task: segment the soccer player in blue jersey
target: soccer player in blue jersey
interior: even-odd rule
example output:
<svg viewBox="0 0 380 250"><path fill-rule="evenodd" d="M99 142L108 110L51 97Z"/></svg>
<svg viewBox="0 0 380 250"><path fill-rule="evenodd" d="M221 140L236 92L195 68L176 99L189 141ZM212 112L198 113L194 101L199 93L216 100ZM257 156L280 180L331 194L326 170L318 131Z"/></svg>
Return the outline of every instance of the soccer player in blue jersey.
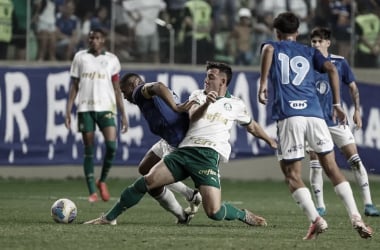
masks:
<svg viewBox="0 0 380 250"><path fill-rule="evenodd" d="M189 96L190 106L189 113L190 125L185 137L175 150L166 156L149 171L149 173L138 179L130 186L123 191L119 201L103 216L84 223L88 224L109 224L127 209L137 204L145 194L145 193L171 183L191 177L195 185L199 190L202 196L202 204L205 212L210 219L218 221L227 220L239 220L251 226L267 226L266 220L245 209L240 209L227 202L221 202L221 188L219 170L219 161L228 161L231 151L229 140L232 126L237 123L245 127L248 133L263 140L273 148L277 148L277 143L267 135L260 125L252 119L242 99L232 96L227 90L232 77L231 67L227 64L215 62L207 62L207 72L204 82L204 89L196 90Z"/></svg>
<svg viewBox="0 0 380 250"><path fill-rule="evenodd" d="M332 96L329 85L329 80L327 74L316 72L316 86L319 99L323 112L325 120L329 128L333 141L342 152L350 165L356 180L360 188L365 208L363 213L368 216L380 216L378 209L373 205L370 190L368 176L366 169L363 164L357 150L354 137L349 126L341 126L333 121L332 113L333 109ZM354 105L354 111L353 120L357 129L360 129L362 125L360 110L360 104L359 91L355 82L355 77L345 58L328 52L331 42L331 31L327 28L319 27L312 30L311 35L311 45L318 50L336 66L339 76L340 86L345 86L349 88L352 102ZM324 216L326 212L323 194L323 185L322 168L317 156L314 151L309 151L310 163L310 181L313 193L316 200L317 209L320 215Z"/></svg>
<svg viewBox="0 0 380 250"><path fill-rule="evenodd" d="M185 136L189 126L189 118L187 112L191 104L190 102L181 103L177 95L160 82L145 83L143 79L136 73L128 73L123 76L120 81L120 87L125 99L138 106L142 114L146 120L152 133L161 137L162 139L152 146L141 161L138 167L140 174L144 175L148 173L150 169L166 155L175 149ZM149 192L164 208L172 212L178 219L178 223L186 223L190 219L189 215L196 213L201 202L201 196L199 192L190 188L182 182L176 182L166 186L170 189L169 190L161 188ZM176 200L170 190L172 190L182 194L190 204L189 208L185 209L185 214L182 208Z"/></svg>
<svg viewBox="0 0 380 250"><path fill-rule="evenodd" d="M323 114L316 91L315 85L314 70L327 73L332 91L334 113L332 118L341 124L345 124L346 116L340 105L339 79L335 66L316 49L301 44L296 42L299 20L297 16L290 12L285 12L278 15L274 20L273 26L276 32L277 42L271 41L263 44L261 58L261 71L260 86L258 96L260 103L268 104L268 77L273 87L272 119L277 121L278 137L278 156L281 168L293 198L306 215L311 224L304 240L314 239L328 228L327 222L319 215L314 205L310 191L303 182L301 173L302 165L301 161L304 157L305 151L305 139L309 142L309 146L316 152L327 175L333 183L335 191L342 200L346 208L353 226L362 238L370 238L373 230L363 222L354 199L350 185L336 164L333 149L334 145L326 123L323 118Z"/></svg>

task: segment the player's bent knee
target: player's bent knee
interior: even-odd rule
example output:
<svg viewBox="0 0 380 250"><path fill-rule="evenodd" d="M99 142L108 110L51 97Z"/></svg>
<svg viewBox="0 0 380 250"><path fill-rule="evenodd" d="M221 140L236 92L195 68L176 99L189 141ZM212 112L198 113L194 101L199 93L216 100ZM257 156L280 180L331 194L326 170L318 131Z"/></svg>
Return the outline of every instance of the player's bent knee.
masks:
<svg viewBox="0 0 380 250"><path fill-rule="evenodd" d="M211 214L207 214L208 217L213 220L220 221L224 219L226 215L226 210L224 205L222 205L219 210L215 213Z"/></svg>
<svg viewBox="0 0 380 250"><path fill-rule="evenodd" d="M106 144L106 153L110 155L114 155L116 151L116 142L114 141L107 141Z"/></svg>

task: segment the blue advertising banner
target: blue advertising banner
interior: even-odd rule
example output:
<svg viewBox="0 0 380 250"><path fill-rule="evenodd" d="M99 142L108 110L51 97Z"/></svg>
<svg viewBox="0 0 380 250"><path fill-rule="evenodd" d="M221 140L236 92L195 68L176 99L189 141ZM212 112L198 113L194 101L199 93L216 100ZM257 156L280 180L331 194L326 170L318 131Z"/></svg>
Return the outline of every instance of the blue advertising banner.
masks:
<svg viewBox="0 0 380 250"><path fill-rule="evenodd" d="M81 135L76 128L77 121L75 113L72 114L72 127L69 131L64 124L64 118L70 82L69 67L46 67L42 68L26 67L1 67L0 75L0 166L20 165L27 166L82 164L83 149ZM359 82L359 87L362 98L363 129L354 131L359 151L369 173L380 174L380 167L377 163L376 158L380 148L380 102L371 96L380 96L380 87ZM131 104L125 101L126 109L129 119L130 127L126 134L120 134L118 140L118 149L115 159L115 165L124 165L129 166L138 164L146 152L159 138L151 133L137 106ZM270 108L257 103L257 94L259 73L247 71L235 71L232 81L229 86L230 92L244 100L254 119L261 124L268 133L274 137L276 133L275 124L270 118ZM161 81L176 92L184 102L193 90L203 88L203 82L205 75L204 71L170 70L162 70L138 70L134 72L143 76L147 82ZM274 151L267 146L264 142L253 137L237 125L233 129L231 134L232 152L231 159L244 158L259 156L274 155ZM96 139L95 160L100 163L104 152L103 139L101 133L97 130ZM348 89L343 89L345 105L344 106L352 118L352 109ZM347 165L337 152L337 156L342 166Z"/></svg>

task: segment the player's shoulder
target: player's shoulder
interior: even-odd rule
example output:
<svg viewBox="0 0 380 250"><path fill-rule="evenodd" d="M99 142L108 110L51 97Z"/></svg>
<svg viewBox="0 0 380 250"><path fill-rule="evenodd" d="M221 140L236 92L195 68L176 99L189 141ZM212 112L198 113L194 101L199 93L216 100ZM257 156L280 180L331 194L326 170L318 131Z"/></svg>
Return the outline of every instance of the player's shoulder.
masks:
<svg viewBox="0 0 380 250"><path fill-rule="evenodd" d="M83 49L81 50L80 50L75 53L75 57L81 57L85 55L87 55L88 51L87 49Z"/></svg>
<svg viewBox="0 0 380 250"><path fill-rule="evenodd" d="M344 61L346 59L342 56L334 54L330 54L330 56L331 60L342 61Z"/></svg>
<svg viewBox="0 0 380 250"><path fill-rule="evenodd" d="M204 90L202 89L197 89L199 90L195 90L190 94L193 96L205 95L204 92Z"/></svg>

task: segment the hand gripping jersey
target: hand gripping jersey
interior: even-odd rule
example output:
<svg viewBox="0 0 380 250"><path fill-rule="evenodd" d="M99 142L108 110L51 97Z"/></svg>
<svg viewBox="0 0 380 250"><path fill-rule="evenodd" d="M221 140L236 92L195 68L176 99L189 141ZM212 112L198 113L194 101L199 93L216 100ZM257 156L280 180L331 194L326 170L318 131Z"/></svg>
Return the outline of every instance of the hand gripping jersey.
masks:
<svg viewBox="0 0 380 250"><path fill-rule="evenodd" d="M132 97L134 102L139 108L147 122L152 133L159 136L165 140L166 140L168 144L174 147L177 147L184 137L186 133L189 126L189 120L188 113L178 113L173 110L164 100L157 96L153 96L151 99L146 99L141 92L142 88L145 84L140 84L134 91ZM176 103L179 103L179 99L177 95L172 92Z"/></svg>
<svg viewBox="0 0 380 250"><path fill-rule="evenodd" d="M289 117L296 116L316 117L323 118L323 114L318 99L315 84L314 70L322 72L324 63L327 59L316 49L300 44L294 41L288 41L272 42L266 42L272 45L274 49L273 59L269 75L270 81L274 87L274 100L272 108L272 120L281 120Z"/></svg>
<svg viewBox="0 0 380 250"><path fill-rule="evenodd" d="M191 123L185 138L184 138L179 147L203 147L212 148L220 154L222 161L227 162L231 152L231 146L229 142L230 136L230 131L235 122L237 122L241 125L248 125L251 121L251 117L248 113L245 105L242 100L236 97L232 96L227 92L226 97L218 98L216 102L209 105L204 116L197 121ZM190 95L189 100L194 101L201 105L206 102L206 95L203 90L196 90Z"/></svg>
<svg viewBox="0 0 380 250"><path fill-rule="evenodd" d="M335 126L339 123L335 122L334 124L332 117L333 112L333 108L332 104L333 104L331 88L330 89L328 74L324 73L315 72L316 83L316 87L321 107L323 112L324 118L328 126ZM343 84L347 86L351 83L356 81L353 73L346 60L341 56L330 54L328 58L336 67L338 72L340 83L340 88L342 93L342 88Z"/></svg>

